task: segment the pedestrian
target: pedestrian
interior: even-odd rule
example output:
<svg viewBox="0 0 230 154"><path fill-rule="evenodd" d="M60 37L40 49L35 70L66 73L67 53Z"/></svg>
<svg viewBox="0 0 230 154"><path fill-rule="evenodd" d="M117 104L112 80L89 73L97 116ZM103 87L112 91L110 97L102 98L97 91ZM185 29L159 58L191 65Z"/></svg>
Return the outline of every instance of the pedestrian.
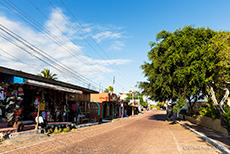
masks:
<svg viewBox="0 0 230 154"><path fill-rule="evenodd" d="M36 116L35 121L37 124L37 119L39 120L38 123L39 126L41 126L41 128L45 128L46 126L46 124L43 119L41 115L40 114L38 118Z"/></svg>

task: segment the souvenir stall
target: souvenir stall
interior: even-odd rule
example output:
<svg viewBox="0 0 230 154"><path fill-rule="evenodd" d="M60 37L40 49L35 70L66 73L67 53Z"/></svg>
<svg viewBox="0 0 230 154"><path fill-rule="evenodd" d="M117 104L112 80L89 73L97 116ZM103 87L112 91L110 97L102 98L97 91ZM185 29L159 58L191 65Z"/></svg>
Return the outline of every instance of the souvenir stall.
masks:
<svg viewBox="0 0 230 154"><path fill-rule="evenodd" d="M36 75L0 66L0 128L3 127L12 126L15 120L19 118L25 124L34 123L35 118L38 114L38 110L41 111L41 114L44 119L50 122L55 121L68 121L73 122L76 117L76 113L89 113L89 97L90 93L98 93L97 91L89 89L68 83L60 81L47 79ZM69 100L68 95L77 95L80 94L79 99L73 100ZM86 94L84 96L81 94Z"/></svg>
<svg viewBox="0 0 230 154"><path fill-rule="evenodd" d="M13 123L16 117L18 118L20 117L21 118L24 110L23 107L23 103L24 93L23 88L22 86L24 81L23 78L20 78L15 76L11 76L3 74L0 74L0 128L3 128L9 126L13 126Z"/></svg>
<svg viewBox="0 0 230 154"><path fill-rule="evenodd" d="M79 92L80 91L75 91L71 89L61 87L52 85L51 84L43 83L28 80L23 84L28 85L25 89L25 94L28 90L28 98L27 96L28 102L32 102L32 105L28 106L28 108L32 106L32 112L31 114L27 113L28 116L32 116L32 119L34 119L37 113L38 109L38 101L40 104L40 109L43 119L49 122L70 122L74 121L74 115L76 111L76 107L74 107L74 103L76 106L76 101L73 93ZM35 90L33 93L33 89Z"/></svg>
<svg viewBox="0 0 230 154"><path fill-rule="evenodd" d="M21 119L24 124L30 124L35 122L35 118L38 113L38 106L39 108L40 114L43 118L45 120L49 122L64 122L68 121L72 122L74 117L76 117L73 112L71 114L72 104L71 102L70 105L67 99L67 94L73 94L80 93L80 91L62 87L40 82L32 80L26 80L19 77L2 74L0 74L0 128L8 127L12 127L16 117Z"/></svg>

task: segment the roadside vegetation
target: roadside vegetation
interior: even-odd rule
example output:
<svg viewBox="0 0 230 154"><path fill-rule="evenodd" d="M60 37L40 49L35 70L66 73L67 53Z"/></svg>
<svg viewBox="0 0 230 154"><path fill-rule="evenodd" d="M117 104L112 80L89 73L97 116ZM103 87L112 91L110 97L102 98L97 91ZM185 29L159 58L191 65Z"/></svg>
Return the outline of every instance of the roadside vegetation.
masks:
<svg viewBox="0 0 230 154"><path fill-rule="evenodd" d="M170 32L163 30L157 34L155 42L150 42L149 44L151 49L148 53L148 62L146 62L140 67L143 69L143 73L148 81L139 83L139 87L143 90L143 95L148 95L152 100L162 102L167 101L178 102L174 107L177 112L187 101L190 107L186 114L193 115L199 114L216 118L220 118L223 126L228 129L229 127L230 112L227 103L227 99L229 95L230 81L230 33L226 31L215 31L209 28L204 27L184 26L186 27L177 29L173 32ZM201 107L200 111L196 114L193 110L195 102L204 98L208 101L205 106Z"/></svg>

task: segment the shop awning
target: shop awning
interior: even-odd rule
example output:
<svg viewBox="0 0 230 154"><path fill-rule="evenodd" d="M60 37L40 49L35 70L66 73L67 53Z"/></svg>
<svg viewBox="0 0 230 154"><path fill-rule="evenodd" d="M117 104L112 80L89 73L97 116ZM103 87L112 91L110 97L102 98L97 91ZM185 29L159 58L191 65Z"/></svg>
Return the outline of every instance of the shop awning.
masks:
<svg viewBox="0 0 230 154"><path fill-rule="evenodd" d="M24 84L29 85L40 87L45 88L56 90L68 92L73 93L82 94L82 91L69 88L55 85L50 84L37 81L28 79L28 80L25 81Z"/></svg>
<svg viewBox="0 0 230 154"><path fill-rule="evenodd" d="M7 68L0 66L0 77L3 74L15 76L20 77L26 79L28 79L41 82L54 85L68 88L81 91L86 94L96 93L100 93L98 91L91 89L83 87L76 85L74 85L70 83L66 83L61 81L49 79L32 74L20 71L15 70L8 68Z"/></svg>

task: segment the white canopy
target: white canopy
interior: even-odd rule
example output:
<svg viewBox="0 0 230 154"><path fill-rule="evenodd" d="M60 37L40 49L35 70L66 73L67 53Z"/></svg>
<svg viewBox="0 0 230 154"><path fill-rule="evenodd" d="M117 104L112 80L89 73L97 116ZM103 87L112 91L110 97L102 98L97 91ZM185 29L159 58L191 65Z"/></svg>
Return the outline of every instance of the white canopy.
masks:
<svg viewBox="0 0 230 154"><path fill-rule="evenodd" d="M50 84L41 82L28 79L28 80L25 81L24 84L36 86L45 88L49 88L50 89L63 91L73 93L82 94L82 91L69 88L55 85Z"/></svg>

